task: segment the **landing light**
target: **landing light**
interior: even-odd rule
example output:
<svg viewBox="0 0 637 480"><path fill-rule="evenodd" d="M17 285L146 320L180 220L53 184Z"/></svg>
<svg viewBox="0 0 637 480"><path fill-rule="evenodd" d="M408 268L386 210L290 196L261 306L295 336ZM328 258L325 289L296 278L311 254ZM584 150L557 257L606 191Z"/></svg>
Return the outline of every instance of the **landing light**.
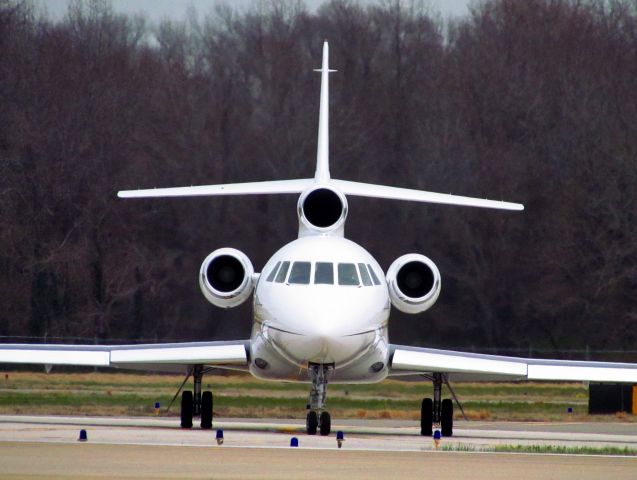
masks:
<svg viewBox="0 0 637 480"><path fill-rule="evenodd" d="M370 368L371 371L375 373L377 373L381 371L384 367L384 363L382 362L377 362L373 364L372 364Z"/></svg>
<svg viewBox="0 0 637 480"><path fill-rule="evenodd" d="M268 364L268 362L263 359L258 357L258 358L255 359L255 365L262 370L267 368Z"/></svg>

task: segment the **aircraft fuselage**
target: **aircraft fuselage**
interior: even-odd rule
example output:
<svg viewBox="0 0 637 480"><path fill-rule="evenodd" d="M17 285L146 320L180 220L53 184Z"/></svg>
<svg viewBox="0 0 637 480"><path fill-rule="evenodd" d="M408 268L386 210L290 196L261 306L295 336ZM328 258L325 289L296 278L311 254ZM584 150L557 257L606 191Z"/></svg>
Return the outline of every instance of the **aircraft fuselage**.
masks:
<svg viewBox="0 0 637 480"><path fill-rule="evenodd" d="M387 325L390 309L390 300L386 281L382 269L370 253L354 242L339 236L304 236L289 243L275 253L265 265L257 283L253 299L254 321L251 337L251 373L261 379L308 381L307 369L309 364L334 365L332 382L378 382L387 376L388 351Z"/></svg>

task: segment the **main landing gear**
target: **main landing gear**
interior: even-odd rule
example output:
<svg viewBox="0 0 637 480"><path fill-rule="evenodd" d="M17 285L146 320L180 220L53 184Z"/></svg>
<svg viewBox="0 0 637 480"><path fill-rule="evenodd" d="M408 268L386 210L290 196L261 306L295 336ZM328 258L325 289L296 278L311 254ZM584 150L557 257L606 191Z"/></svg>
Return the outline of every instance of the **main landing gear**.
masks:
<svg viewBox="0 0 637 480"><path fill-rule="evenodd" d="M434 398L425 398L422 400L421 413L421 436L432 436L434 427L440 428L440 432L443 437L451 437L453 434L453 403L451 399L447 399L441 400L441 392L443 383L446 384L455 399L455 394L451 388L448 381L447 375L442 373L435 373L431 376L426 376L432 380L434 391Z"/></svg>
<svg viewBox="0 0 637 480"><path fill-rule="evenodd" d="M306 418L306 432L310 435L315 435L319 431L320 435L325 436L329 435L331 428L331 418L329 413L324 410L325 406L326 392L329 375L333 369L333 365L313 364L309 364L309 372L312 383L312 389L310 393L307 406L308 412Z"/></svg>
<svg viewBox="0 0 637 480"><path fill-rule="evenodd" d="M213 409L213 399L212 392L208 391L201 392L201 384L204 374L213 369L206 369L201 365L195 365L186 377L180 388L181 391L191 374L193 376L194 384L194 391L183 390L181 400L181 411L180 415L182 428L192 428L193 424L193 417L200 417L200 425L202 429L212 429ZM176 396L180 393L178 391Z"/></svg>

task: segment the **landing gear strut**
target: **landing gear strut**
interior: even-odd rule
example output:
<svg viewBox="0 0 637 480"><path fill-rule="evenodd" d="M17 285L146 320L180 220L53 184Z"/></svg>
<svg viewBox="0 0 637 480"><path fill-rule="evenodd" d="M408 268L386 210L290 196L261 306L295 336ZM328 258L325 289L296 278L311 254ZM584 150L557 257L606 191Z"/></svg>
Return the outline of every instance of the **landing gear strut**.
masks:
<svg viewBox="0 0 637 480"><path fill-rule="evenodd" d="M185 390L182 392L180 417L182 428L192 428L193 424L193 417L200 417L200 425L202 429L211 429L213 416L213 399L212 392L208 391L202 392L201 385L204 373L211 371L213 369L206 369L201 365L195 365L188 374L180 388L181 390L191 374L193 376L194 384L194 391Z"/></svg>
<svg viewBox="0 0 637 480"><path fill-rule="evenodd" d="M447 399L441 400L442 383L448 383L446 374L435 372L430 378L433 384L434 393L433 403L431 398L424 398L421 407L421 436L433 436L433 427L440 428L442 437L451 437L453 434L453 403L451 399Z"/></svg>
<svg viewBox="0 0 637 480"><path fill-rule="evenodd" d="M329 412L324 411L328 378L333 369L333 365L313 364L309 364L309 372L312 383L312 389L310 393L307 406L308 412L306 418L306 432L311 435L315 435L319 431L321 436L328 436L331 430L331 418Z"/></svg>

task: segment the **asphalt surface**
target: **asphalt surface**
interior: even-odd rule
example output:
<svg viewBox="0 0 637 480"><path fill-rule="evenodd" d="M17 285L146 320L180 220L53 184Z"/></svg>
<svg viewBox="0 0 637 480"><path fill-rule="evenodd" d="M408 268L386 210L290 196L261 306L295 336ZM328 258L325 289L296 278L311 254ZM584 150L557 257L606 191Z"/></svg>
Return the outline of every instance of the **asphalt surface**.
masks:
<svg viewBox="0 0 637 480"><path fill-rule="evenodd" d="M457 422L453 438L443 440L438 451L431 438L421 437L412 422L376 421L335 423L332 434L327 437L305 435L299 421L218 419L212 431L199 429L185 430L178 428L178 420L173 418L50 417L0 416L0 478L208 478L221 479L248 478L277 479L281 478L338 479L419 477L492 479L506 478L579 479L637 479L637 457L570 455L508 454L441 451L445 444L460 448L480 448L500 444L541 444L575 446L607 446L637 448L637 423L547 423ZM339 450L335 436L336 429L345 431L345 440ZM224 442L220 446L215 439L216 428L224 429ZM87 431L87 442L78 442L80 428ZM292 436L298 439L299 448L289 447Z"/></svg>

